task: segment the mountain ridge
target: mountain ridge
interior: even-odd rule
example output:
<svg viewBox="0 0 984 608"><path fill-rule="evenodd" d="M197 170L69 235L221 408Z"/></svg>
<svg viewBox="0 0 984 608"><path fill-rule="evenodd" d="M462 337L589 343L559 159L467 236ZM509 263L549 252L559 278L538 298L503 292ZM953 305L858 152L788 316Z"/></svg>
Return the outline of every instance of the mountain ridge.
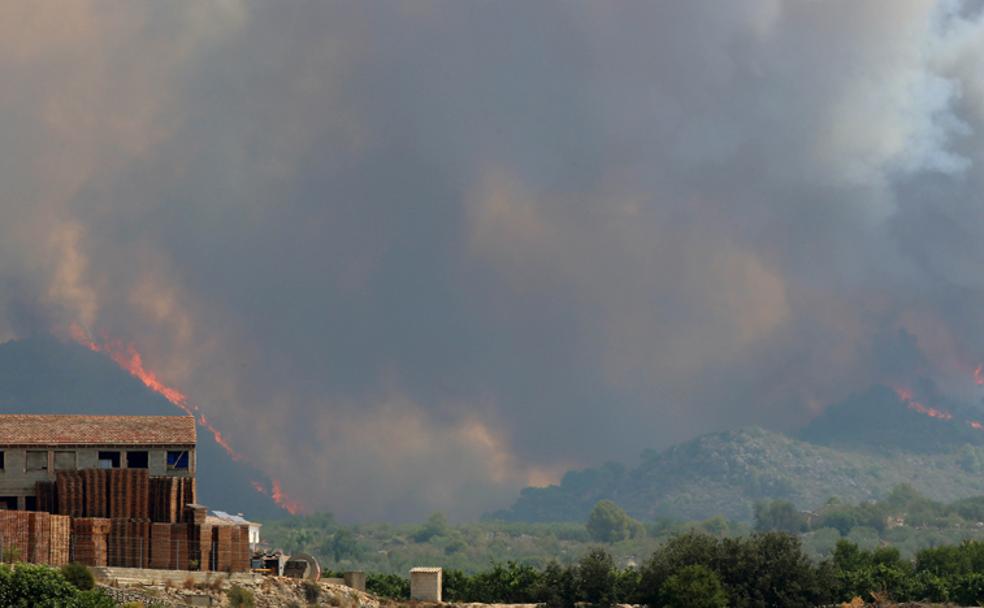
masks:
<svg viewBox="0 0 984 608"><path fill-rule="evenodd" d="M853 502L881 498L897 485L905 482L935 499L947 501L984 493L984 434L968 425L974 410L966 408L947 420L930 417L914 410L889 387L876 386L831 407L795 436L753 427L706 434L659 451L647 450L633 469L617 463L567 472L559 484L542 488L525 488L510 508L486 514L485 518L512 521L583 521L598 500L612 499L633 516L647 521L663 517L699 519L720 515L741 521L750 521L755 501L770 499L790 500L804 510L819 507L832 496Z"/></svg>

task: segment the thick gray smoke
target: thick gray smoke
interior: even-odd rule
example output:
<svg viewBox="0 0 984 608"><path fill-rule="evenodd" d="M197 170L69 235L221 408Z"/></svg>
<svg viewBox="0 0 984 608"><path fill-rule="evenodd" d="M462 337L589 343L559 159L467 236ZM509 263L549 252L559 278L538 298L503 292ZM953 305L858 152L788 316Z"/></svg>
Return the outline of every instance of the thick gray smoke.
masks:
<svg viewBox="0 0 984 608"><path fill-rule="evenodd" d="M236 445L306 503L349 519L412 518L439 508L461 518L506 504L523 484L548 482L567 467L633 457L638 451L740 423L795 429L828 403L870 384L920 374L962 398L980 399L970 371L984 359L984 141L984 20L979 2L885 0L606 3L512 2L65 2L6 4L0 10L0 340L78 326L134 343L152 368L199 402Z"/></svg>

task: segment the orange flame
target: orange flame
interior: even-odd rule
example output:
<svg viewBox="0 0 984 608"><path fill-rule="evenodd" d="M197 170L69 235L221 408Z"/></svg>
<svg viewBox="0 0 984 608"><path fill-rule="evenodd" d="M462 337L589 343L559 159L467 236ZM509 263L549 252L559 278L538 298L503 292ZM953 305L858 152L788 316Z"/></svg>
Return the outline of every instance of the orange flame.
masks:
<svg viewBox="0 0 984 608"><path fill-rule="evenodd" d="M93 351L107 355L120 367L142 382L146 387L162 396L172 404L197 420L198 424L210 432L218 445L222 447L234 461L248 464L255 469L244 455L236 451L222 434L208 419L196 404L191 403L183 392L167 385L153 372L145 368L140 354L133 345L125 345L119 340L107 340L100 344L92 340L86 332L77 324L72 324L68 330L72 339ZM288 498L281 489L280 480L272 479L272 491L268 493L260 482L251 481L254 489L262 494L270 496L277 505L293 514L303 513L304 509L301 504Z"/></svg>
<svg viewBox="0 0 984 608"><path fill-rule="evenodd" d="M973 374L974 380L977 385L984 385L984 364L980 364L974 369Z"/></svg>
<svg viewBox="0 0 984 608"><path fill-rule="evenodd" d="M279 480L273 478L271 496L273 500L287 510L290 514L297 514L303 511L301 504L292 500L283 492Z"/></svg>
<svg viewBox="0 0 984 608"><path fill-rule="evenodd" d="M291 514L296 515L304 513L305 509L300 503L289 498L283 491L279 480L273 479L271 483L271 489L269 492L263 484L254 480L250 483L256 491L271 498L277 504Z"/></svg>
<svg viewBox="0 0 984 608"><path fill-rule="evenodd" d="M914 399L912 391L904 388L896 388L895 391L899 398L911 409L927 416L943 420L950 420L954 417L951 413L932 407L928 407Z"/></svg>

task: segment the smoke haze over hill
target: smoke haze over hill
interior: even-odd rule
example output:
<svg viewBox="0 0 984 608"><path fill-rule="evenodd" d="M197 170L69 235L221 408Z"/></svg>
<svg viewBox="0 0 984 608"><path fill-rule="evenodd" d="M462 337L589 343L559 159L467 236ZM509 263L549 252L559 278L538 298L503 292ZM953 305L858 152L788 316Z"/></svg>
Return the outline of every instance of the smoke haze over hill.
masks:
<svg viewBox="0 0 984 608"><path fill-rule="evenodd" d="M415 519L437 508L464 518L510 503L520 487L555 481L567 468L635 457L641 450L744 424L795 431L831 404L877 383L907 389L930 408L950 401L976 408L984 392L973 377L984 356L984 141L984 19L979 1L809 2L763 0L606 5L545 2L277 3L228 0L210 3L66 2L0 6L0 341L83 328L94 339L119 340L138 348L148 369L188 395L238 448L309 508L331 510L344 519Z"/></svg>

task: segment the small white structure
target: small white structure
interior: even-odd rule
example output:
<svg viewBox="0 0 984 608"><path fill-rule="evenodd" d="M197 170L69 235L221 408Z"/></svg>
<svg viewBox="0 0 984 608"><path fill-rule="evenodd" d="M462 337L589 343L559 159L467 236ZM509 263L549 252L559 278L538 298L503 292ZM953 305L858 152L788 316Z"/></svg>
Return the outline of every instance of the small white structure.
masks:
<svg viewBox="0 0 984 608"><path fill-rule="evenodd" d="M442 568L438 567L417 567L410 570L411 596L411 600L438 602L442 602Z"/></svg>
<svg viewBox="0 0 984 608"><path fill-rule="evenodd" d="M223 522L238 525L248 525L248 530L249 544L251 551L255 551L260 541L260 529L263 524L245 520L241 513L236 515L232 515L223 511L213 511L212 514L215 518Z"/></svg>

